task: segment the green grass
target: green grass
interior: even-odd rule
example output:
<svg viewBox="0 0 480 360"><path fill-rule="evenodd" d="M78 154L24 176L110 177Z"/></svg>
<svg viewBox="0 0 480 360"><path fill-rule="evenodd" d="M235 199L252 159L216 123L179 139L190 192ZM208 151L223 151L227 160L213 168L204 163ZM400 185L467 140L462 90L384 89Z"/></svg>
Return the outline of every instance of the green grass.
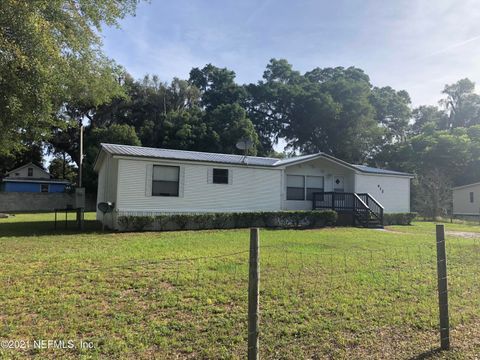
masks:
<svg viewBox="0 0 480 360"><path fill-rule="evenodd" d="M92 213L87 215L87 232L78 234L72 222L66 230L53 231L53 214L23 214L9 219L0 219L0 310L0 339L23 340L81 340L94 342L95 349L56 349L0 350L0 355L6 358L36 357L41 358L245 358L247 333L248 230L146 233L101 233ZM298 231L261 230L261 301L260 338L262 358L283 359L320 358L472 358L480 353L480 311L478 270L480 250L479 239L458 232L479 233L480 226L446 223L453 351L438 354L434 349L438 346L435 244L434 223L418 222L411 226L392 226L385 231L349 228L338 228Z"/></svg>

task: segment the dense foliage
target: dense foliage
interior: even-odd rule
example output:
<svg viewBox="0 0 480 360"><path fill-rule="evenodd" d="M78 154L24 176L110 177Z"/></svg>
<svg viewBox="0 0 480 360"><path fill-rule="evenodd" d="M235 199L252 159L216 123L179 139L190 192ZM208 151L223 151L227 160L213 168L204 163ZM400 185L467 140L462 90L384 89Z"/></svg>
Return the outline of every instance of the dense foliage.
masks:
<svg viewBox="0 0 480 360"><path fill-rule="evenodd" d="M328 210L326 211L297 211L263 212L225 213L183 214L148 216L120 216L118 220L121 230L127 231L158 230L212 229L244 228L253 227L282 228L285 229L315 228L335 225L338 214L334 211Z"/></svg>

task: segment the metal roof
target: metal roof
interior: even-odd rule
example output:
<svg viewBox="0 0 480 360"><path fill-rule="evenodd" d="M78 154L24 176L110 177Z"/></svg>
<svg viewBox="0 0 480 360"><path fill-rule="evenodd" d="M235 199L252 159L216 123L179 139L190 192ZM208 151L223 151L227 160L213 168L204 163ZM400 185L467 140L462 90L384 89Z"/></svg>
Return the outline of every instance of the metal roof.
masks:
<svg viewBox="0 0 480 360"><path fill-rule="evenodd" d="M328 155L322 153L318 153L283 159L265 157L247 156L240 155L202 152L145 147L102 143L102 149L108 153L113 155L164 159L194 161L208 162L228 164L258 166L273 167L286 166L312 159L323 157L351 167L361 172L392 175L411 176L410 174L393 171L374 168L362 165L352 165Z"/></svg>
<svg viewBox="0 0 480 360"><path fill-rule="evenodd" d="M356 165L352 164L354 167L363 172L371 173L376 174L380 174L408 176L413 176L412 174L408 173L395 171L377 168L371 167L364 165Z"/></svg>
<svg viewBox="0 0 480 360"><path fill-rule="evenodd" d="M280 159L275 158L259 157L247 156L246 158L242 155L214 153L191 151L177 150L158 148L153 148L134 146L107 144L101 144L103 149L109 153L115 155L121 155L154 158L196 161L222 163L243 165L272 166Z"/></svg>
<svg viewBox="0 0 480 360"><path fill-rule="evenodd" d="M480 182L474 182L476 183L472 183L459 186L453 187L452 186L452 190L462 189L465 188L472 187L480 185Z"/></svg>

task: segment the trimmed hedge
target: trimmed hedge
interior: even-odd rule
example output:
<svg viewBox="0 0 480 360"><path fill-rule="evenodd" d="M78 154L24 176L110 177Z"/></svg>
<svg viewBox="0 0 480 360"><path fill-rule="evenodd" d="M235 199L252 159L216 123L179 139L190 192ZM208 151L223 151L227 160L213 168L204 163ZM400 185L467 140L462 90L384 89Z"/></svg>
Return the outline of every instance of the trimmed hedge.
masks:
<svg viewBox="0 0 480 360"><path fill-rule="evenodd" d="M385 226L390 225L411 225L411 223L415 218L417 215L417 213L409 212L411 213L388 213L384 214L384 224Z"/></svg>
<svg viewBox="0 0 480 360"><path fill-rule="evenodd" d="M223 229L240 228L257 227L291 229L316 228L335 225L337 217L336 211L327 210L325 211L295 211L261 212L222 213L186 214L161 215L153 216L119 216L118 223L122 231L165 230L189 230L212 229Z"/></svg>

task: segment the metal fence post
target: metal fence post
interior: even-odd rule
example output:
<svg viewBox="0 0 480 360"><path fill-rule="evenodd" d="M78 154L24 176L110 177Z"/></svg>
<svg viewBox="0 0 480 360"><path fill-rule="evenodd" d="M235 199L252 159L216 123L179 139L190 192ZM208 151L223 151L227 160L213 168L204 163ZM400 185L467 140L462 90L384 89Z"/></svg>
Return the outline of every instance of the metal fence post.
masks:
<svg viewBox="0 0 480 360"><path fill-rule="evenodd" d="M440 341L442 350L449 350L450 346L449 331L448 297L447 276L446 254L444 224L436 224L436 238L437 260L438 291L440 326Z"/></svg>
<svg viewBox="0 0 480 360"><path fill-rule="evenodd" d="M248 306L248 360L259 360L259 281L260 274L259 269L259 228L252 228L250 231L250 245L249 268Z"/></svg>

